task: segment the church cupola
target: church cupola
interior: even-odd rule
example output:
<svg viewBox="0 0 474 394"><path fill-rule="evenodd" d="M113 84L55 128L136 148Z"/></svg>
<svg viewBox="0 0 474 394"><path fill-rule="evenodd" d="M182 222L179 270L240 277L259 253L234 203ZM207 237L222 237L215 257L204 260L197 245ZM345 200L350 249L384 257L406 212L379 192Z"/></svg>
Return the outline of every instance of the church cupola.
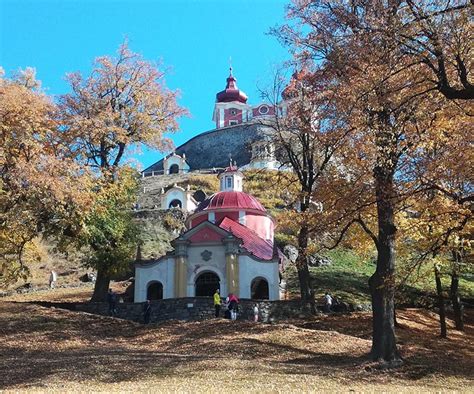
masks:
<svg viewBox="0 0 474 394"><path fill-rule="evenodd" d="M251 108L247 103L247 95L237 87L236 80L232 73L232 67L230 67L230 73L227 79L226 88L222 91L216 94L216 103L214 108L213 119L216 124L216 128L238 125L249 120L252 114Z"/></svg>
<svg viewBox="0 0 474 394"><path fill-rule="evenodd" d="M233 165L232 164L228 167L219 175L220 187L220 191L235 191L242 192L243 176L242 172L238 168L235 163Z"/></svg>
<svg viewBox="0 0 474 394"><path fill-rule="evenodd" d="M230 72L229 76L226 81L227 81L226 88L222 91L216 94L216 102L220 103L225 102L232 102L234 101L246 104L248 98L246 94L242 91L238 89L236 82L236 78L232 75L232 67L230 67Z"/></svg>

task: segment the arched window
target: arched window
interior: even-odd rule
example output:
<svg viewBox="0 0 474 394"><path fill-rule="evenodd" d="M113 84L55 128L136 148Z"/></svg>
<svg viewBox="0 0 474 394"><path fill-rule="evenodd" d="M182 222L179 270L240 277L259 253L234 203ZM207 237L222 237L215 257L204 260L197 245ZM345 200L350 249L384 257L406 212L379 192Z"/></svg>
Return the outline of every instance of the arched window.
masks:
<svg viewBox="0 0 474 394"><path fill-rule="evenodd" d="M220 289L220 281L219 276L212 272L204 272L197 277L195 283L195 296L211 296L215 293L216 289Z"/></svg>
<svg viewBox="0 0 474 394"><path fill-rule="evenodd" d="M264 278L258 277L253 280L251 284L251 298L254 299L269 299L269 289L268 282Z"/></svg>
<svg viewBox="0 0 474 394"><path fill-rule="evenodd" d="M170 174L175 174L179 173L179 168L178 164L174 164L170 166L169 171Z"/></svg>
<svg viewBox="0 0 474 394"><path fill-rule="evenodd" d="M152 282L148 285L147 292L147 300L156 300L163 299L163 286L161 282Z"/></svg>
<svg viewBox="0 0 474 394"><path fill-rule="evenodd" d="M202 190L197 190L193 195L193 197L197 202L201 202L205 200L206 199L206 195Z"/></svg>
<svg viewBox="0 0 474 394"><path fill-rule="evenodd" d="M182 208L182 203L179 199L175 199L170 202L169 206L170 210L172 208Z"/></svg>

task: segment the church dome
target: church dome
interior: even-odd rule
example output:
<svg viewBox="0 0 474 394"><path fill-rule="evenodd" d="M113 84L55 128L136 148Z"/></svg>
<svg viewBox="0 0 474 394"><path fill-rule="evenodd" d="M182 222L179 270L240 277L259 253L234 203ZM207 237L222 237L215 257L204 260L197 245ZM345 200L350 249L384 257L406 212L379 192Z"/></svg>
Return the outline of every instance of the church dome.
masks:
<svg viewBox="0 0 474 394"><path fill-rule="evenodd" d="M238 89L235 78L232 74L232 66L230 69L230 74L227 80L226 89L216 94L216 102L233 102L237 101L245 104L248 98L246 94L242 91Z"/></svg>
<svg viewBox="0 0 474 394"><path fill-rule="evenodd" d="M266 212L265 208L262 205L255 197L240 191L222 191L217 193L216 193L200 203L195 212L196 213L204 211L220 209L253 210L257 210L262 212Z"/></svg>

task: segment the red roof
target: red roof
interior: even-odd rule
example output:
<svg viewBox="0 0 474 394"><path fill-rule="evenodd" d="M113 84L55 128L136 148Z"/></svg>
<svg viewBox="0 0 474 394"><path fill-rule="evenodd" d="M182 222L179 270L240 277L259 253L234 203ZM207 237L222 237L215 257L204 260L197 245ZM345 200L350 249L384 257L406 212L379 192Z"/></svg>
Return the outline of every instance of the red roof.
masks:
<svg viewBox="0 0 474 394"><path fill-rule="evenodd" d="M257 210L262 212L266 212L265 208L262 205L256 198L243 192L235 191L223 191L216 193L200 203L195 212L218 209L248 209Z"/></svg>
<svg viewBox="0 0 474 394"><path fill-rule="evenodd" d="M230 68L230 74L227 80L226 89L216 94L216 102L227 102L238 101L242 103L247 103L247 98L246 94L242 91L237 88L236 80L232 74L232 68Z"/></svg>
<svg viewBox="0 0 474 394"><path fill-rule="evenodd" d="M242 239L243 242L242 247L252 254L258 258L265 260L271 260L273 256L273 247L272 243L261 238L252 230L232 220L227 217L225 217L219 225L219 227L231 233L238 238Z"/></svg>
<svg viewBox="0 0 474 394"><path fill-rule="evenodd" d="M230 166L225 168L224 172L226 173L231 172L235 172L239 171L239 170L238 166L234 165L230 165Z"/></svg>

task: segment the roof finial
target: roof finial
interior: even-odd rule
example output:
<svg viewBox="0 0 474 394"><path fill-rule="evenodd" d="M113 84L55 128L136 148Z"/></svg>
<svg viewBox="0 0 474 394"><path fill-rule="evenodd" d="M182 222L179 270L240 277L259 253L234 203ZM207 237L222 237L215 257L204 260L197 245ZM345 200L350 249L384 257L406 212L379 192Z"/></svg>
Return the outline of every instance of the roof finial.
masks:
<svg viewBox="0 0 474 394"><path fill-rule="evenodd" d="M233 71L232 64L232 58L233 57L229 56L229 64L230 76L232 76L232 69Z"/></svg>

